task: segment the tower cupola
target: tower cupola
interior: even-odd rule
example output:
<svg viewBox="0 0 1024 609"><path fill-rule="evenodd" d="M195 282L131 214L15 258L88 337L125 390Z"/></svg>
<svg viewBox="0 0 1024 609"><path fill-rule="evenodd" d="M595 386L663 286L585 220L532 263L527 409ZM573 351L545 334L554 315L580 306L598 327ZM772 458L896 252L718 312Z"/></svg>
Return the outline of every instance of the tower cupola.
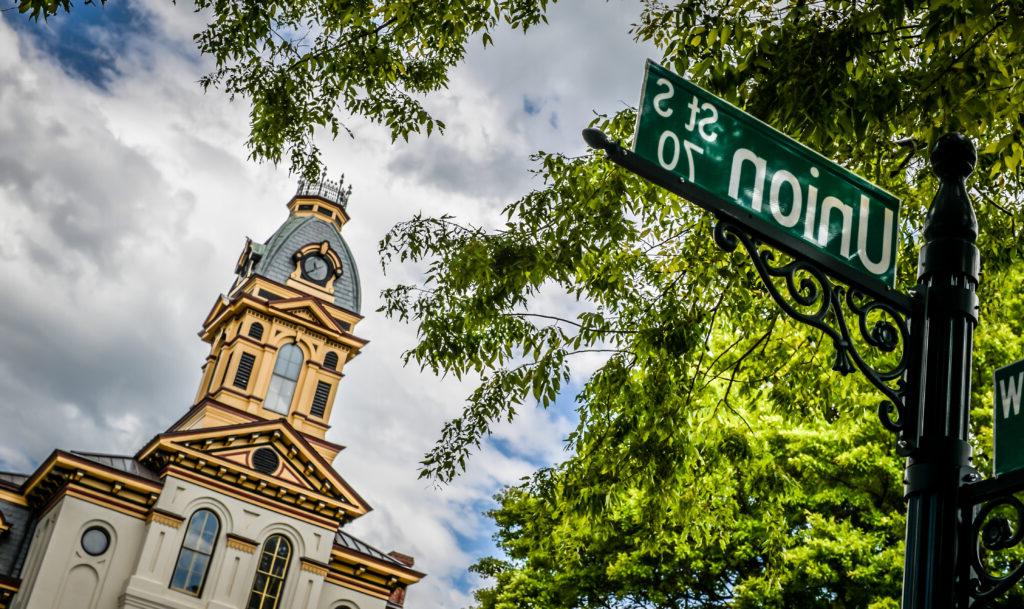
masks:
<svg viewBox="0 0 1024 609"><path fill-rule="evenodd" d="M211 345L195 402L188 415L175 426L179 429L211 427L263 419L285 418L331 461L340 448L324 440L345 364L367 343L352 333L362 317L359 275L351 252L341 233L350 218L347 209L352 190L341 177L338 181L302 182L287 205L289 217L264 243L247 239L235 268L237 277L227 295L219 298L204 322L200 336Z"/></svg>

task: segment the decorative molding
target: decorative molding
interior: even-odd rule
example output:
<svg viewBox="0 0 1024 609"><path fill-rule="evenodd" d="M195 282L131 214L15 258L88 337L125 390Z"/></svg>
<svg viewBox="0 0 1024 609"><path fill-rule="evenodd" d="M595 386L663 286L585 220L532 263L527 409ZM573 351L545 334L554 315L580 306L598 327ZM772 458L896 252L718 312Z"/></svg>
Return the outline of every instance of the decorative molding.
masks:
<svg viewBox="0 0 1024 609"><path fill-rule="evenodd" d="M386 601L390 596L391 591L385 587L345 573L332 569L326 578L329 583L360 592L376 598L381 599Z"/></svg>
<svg viewBox="0 0 1024 609"><path fill-rule="evenodd" d="M326 577L329 572L329 567L328 565L310 558L302 557L300 560L300 570L308 572L321 577Z"/></svg>
<svg viewBox="0 0 1024 609"><path fill-rule="evenodd" d="M147 515L146 520L147 524L154 522L168 527L174 529L178 529L184 522L184 517L165 511L157 509L154 509Z"/></svg>
<svg viewBox="0 0 1024 609"><path fill-rule="evenodd" d="M252 554L256 551L258 544L256 541L230 533L226 535L227 548L238 550L248 554Z"/></svg>
<svg viewBox="0 0 1024 609"><path fill-rule="evenodd" d="M146 520L162 489L162 481L156 481L88 461L76 455L56 450L51 455L24 484L24 492L30 506L39 513L45 512L68 496L142 520ZM116 496L110 490L117 485L122 486Z"/></svg>
<svg viewBox="0 0 1024 609"><path fill-rule="evenodd" d="M77 484L67 484L62 487L45 506L44 511L66 496L74 498L142 520L144 520L149 511L133 503L117 499L107 493L98 492Z"/></svg>
<svg viewBox="0 0 1024 609"><path fill-rule="evenodd" d="M368 571L384 579L392 576L397 577L400 582L411 584L421 580L424 574L413 569L400 564L394 564L340 545L335 544L332 550L332 566L337 565L349 564L354 572L358 575L362 575Z"/></svg>
<svg viewBox="0 0 1024 609"><path fill-rule="evenodd" d="M14 596L18 591L20 587L20 580L0 575L0 609L7 609Z"/></svg>
<svg viewBox="0 0 1024 609"><path fill-rule="evenodd" d="M28 506L28 501L24 496L17 492L7 490L3 488L0 488L0 500L2 500L20 506Z"/></svg>
<svg viewBox="0 0 1024 609"><path fill-rule="evenodd" d="M157 437L136 456L154 470L165 473L168 466L174 465L219 482L227 483L231 493L254 493L273 503L273 510L288 509L314 516L320 524L325 518L337 525L337 520L347 514L355 518L369 511L369 506L340 476L302 435L286 422L280 420L205 430L187 430L163 434ZM265 475L222 458L217 453L229 437L236 438L231 450L239 450L247 445L255 447L260 435L271 439L286 458L297 462L294 471L299 478L305 478L301 485ZM250 436L249 441L243 444L236 440L246 431ZM308 476L302 476L301 472L311 464L315 470ZM227 475L216 476L219 467L226 467ZM244 485L239 485L237 477L243 474L247 477Z"/></svg>

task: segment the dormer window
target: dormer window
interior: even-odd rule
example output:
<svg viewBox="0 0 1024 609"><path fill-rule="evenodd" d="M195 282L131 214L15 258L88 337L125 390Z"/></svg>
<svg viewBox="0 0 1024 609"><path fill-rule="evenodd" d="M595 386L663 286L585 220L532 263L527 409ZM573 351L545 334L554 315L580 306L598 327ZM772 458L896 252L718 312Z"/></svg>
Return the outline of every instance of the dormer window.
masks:
<svg viewBox="0 0 1024 609"><path fill-rule="evenodd" d="M280 414L285 414L289 412L303 361L302 351L294 344L289 344L284 346L279 350L267 396L264 403L264 408Z"/></svg>

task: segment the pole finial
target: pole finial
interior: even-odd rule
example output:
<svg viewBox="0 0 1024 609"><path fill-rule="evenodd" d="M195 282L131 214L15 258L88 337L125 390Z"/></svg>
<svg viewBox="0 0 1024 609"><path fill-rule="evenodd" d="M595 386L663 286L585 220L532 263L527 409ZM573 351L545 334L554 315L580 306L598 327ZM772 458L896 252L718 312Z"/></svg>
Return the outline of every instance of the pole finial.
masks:
<svg viewBox="0 0 1024 609"><path fill-rule="evenodd" d="M582 131L583 138L589 147L596 149L605 150L607 151L612 145L607 136L601 131L594 128L587 128Z"/></svg>
<svg viewBox="0 0 1024 609"><path fill-rule="evenodd" d="M960 133L952 132L942 136L936 141L931 154L932 169L936 176L943 180L957 181L965 179L973 172L977 159L977 153L974 145L969 138Z"/></svg>
<svg viewBox="0 0 1024 609"><path fill-rule="evenodd" d="M974 245L978 235L978 224L966 185L965 180L973 171L977 158L977 152L971 140L960 133L947 133L936 141L931 154L932 169L939 179L939 187L926 217L923 233L926 243L919 256L919 277L934 272L961 272L977 280L978 272L978 258L977 249ZM962 250L961 255L953 256L953 252ZM961 241L971 245L955 243Z"/></svg>

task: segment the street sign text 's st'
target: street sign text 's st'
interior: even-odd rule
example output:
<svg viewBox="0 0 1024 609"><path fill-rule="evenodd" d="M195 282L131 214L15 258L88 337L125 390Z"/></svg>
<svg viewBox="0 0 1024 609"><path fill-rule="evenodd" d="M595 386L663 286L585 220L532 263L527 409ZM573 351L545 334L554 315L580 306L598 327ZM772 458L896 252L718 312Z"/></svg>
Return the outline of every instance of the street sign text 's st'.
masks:
<svg viewBox="0 0 1024 609"><path fill-rule="evenodd" d="M996 370L994 374L994 456L993 469L996 476L1024 468L1024 415L1021 411L1022 393L1024 393L1024 359L1008 366Z"/></svg>
<svg viewBox="0 0 1024 609"><path fill-rule="evenodd" d="M648 62L643 86L633 153L696 187L721 211L768 234L782 234L788 246L812 259L843 265L845 274L863 284L893 288L896 264L899 201L892 195L871 184L742 111L653 62Z"/></svg>

